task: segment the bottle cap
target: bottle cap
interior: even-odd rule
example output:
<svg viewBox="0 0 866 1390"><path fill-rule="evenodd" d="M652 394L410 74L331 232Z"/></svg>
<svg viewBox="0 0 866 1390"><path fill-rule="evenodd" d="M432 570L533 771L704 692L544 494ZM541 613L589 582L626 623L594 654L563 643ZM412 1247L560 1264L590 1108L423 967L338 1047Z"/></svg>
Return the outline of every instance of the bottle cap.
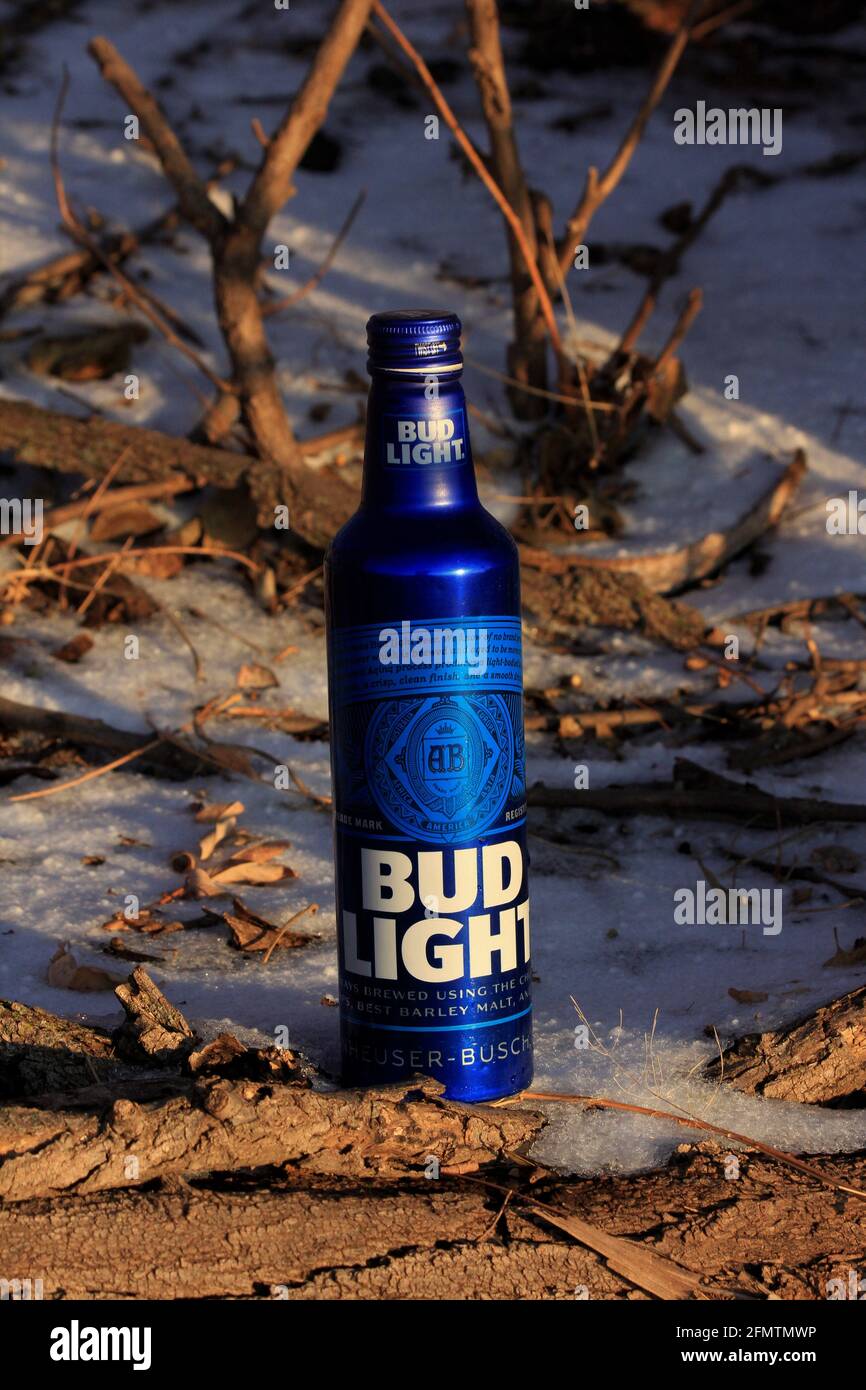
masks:
<svg viewBox="0 0 866 1390"><path fill-rule="evenodd" d="M368 350L368 371L381 370L422 375L461 369L463 363L460 349L461 323L456 314L429 310L397 310L373 314L367 324Z"/></svg>

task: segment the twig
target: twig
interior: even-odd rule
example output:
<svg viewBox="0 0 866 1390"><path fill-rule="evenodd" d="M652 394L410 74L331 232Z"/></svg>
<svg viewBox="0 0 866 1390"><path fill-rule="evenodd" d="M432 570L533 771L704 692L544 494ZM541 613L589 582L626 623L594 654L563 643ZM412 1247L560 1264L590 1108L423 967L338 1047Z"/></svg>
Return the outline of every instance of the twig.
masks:
<svg viewBox="0 0 866 1390"><path fill-rule="evenodd" d="M181 554L201 557L206 556L217 558L230 559L244 566L253 573L258 573L261 567L238 552L206 546L155 546L132 548L124 553L123 558L160 554ZM33 569L25 568L11 572L13 578L35 578L62 573L78 568L107 563L113 558L113 553L83 556L71 561L66 561Z"/></svg>
<svg viewBox="0 0 866 1390"><path fill-rule="evenodd" d="M755 1149L776 1161L808 1176L829 1188L866 1201L866 1191L850 1186L824 1174L818 1167L754 1138L697 1117L611 1099L584 1095L528 1090L513 1099L515 1104L525 1101L555 1101L638 1114L666 1121L697 1130L714 1134Z"/></svg>
<svg viewBox="0 0 866 1390"><path fill-rule="evenodd" d="M315 913L318 909L318 904L312 903L302 908L290 917L278 928L273 940L266 950L262 958L262 964L267 965L272 954L291 925L309 912Z"/></svg>
<svg viewBox="0 0 866 1390"><path fill-rule="evenodd" d="M198 353L176 333L171 325L109 255L105 253L99 243L85 228L73 211L66 194L59 163L59 128L69 84L69 71L64 67L63 76L53 118L51 132L51 164L56 196L61 218L71 237L101 263L116 280L139 309L168 341L203 373L219 391L231 394L236 388L215 373Z"/></svg>
<svg viewBox="0 0 866 1390"><path fill-rule="evenodd" d="M500 381L507 385L531 395L542 397L553 402L578 407L586 404L581 397L554 392L546 389L532 386L489 366L483 364L473 357L464 353L464 362L484 375ZM613 403L591 401L587 404L591 410L601 413L613 413L617 408Z"/></svg>
<svg viewBox="0 0 866 1390"><path fill-rule="evenodd" d="M595 167L590 167L581 198L567 225L558 247L559 263L564 273L571 268L575 248L583 243L589 224L600 206L610 195L623 177L639 144L648 123L667 87L691 36L692 26L705 0L691 0L688 10L674 36L644 101L605 172L600 177Z"/></svg>
<svg viewBox="0 0 866 1390"><path fill-rule="evenodd" d="M98 514L122 508L132 502L173 496L191 489L195 484L185 475L169 475L164 482L142 483L114 489L109 493L98 498L96 490L84 499L55 507L44 514L43 529L46 534L69 521L80 517L87 520ZM19 543L23 532L0 537L0 548Z"/></svg>
<svg viewBox="0 0 866 1390"><path fill-rule="evenodd" d="M118 768L151 751L165 741L160 736L108 763L97 768L91 769L80 775L38 790L9 797L10 802L19 802L61 793Z"/></svg>
<svg viewBox="0 0 866 1390"><path fill-rule="evenodd" d="M366 199L366 190L361 190L333 241L327 254L316 272L301 286L290 295L263 305L262 312L266 318L293 305L315 289L321 282L332 265L358 214Z"/></svg>
<svg viewBox="0 0 866 1390"><path fill-rule="evenodd" d="M380 0L373 0L372 7L373 11L415 66L443 119L480 179L499 207L517 243L536 292L553 346L557 354L562 352L561 340L552 304L538 267L535 256L518 217L487 168L482 158L462 129L453 111L443 95L423 59L390 15Z"/></svg>

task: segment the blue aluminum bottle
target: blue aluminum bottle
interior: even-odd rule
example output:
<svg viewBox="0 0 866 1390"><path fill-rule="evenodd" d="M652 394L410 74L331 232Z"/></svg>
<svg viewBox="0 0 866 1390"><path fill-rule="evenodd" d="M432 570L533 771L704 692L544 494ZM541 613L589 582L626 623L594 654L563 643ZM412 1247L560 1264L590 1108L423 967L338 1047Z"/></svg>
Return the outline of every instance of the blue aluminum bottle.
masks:
<svg viewBox="0 0 866 1390"><path fill-rule="evenodd" d="M343 1076L348 1085L381 1084L424 1072L443 1082L449 1098L475 1102L514 1094L531 1084L532 1061L519 572L516 547L505 529L483 508L477 496L461 377L460 322L453 314L403 311L376 314L368 322L370 390L361 506L333 540L326 562L330 705Z"/></svg>

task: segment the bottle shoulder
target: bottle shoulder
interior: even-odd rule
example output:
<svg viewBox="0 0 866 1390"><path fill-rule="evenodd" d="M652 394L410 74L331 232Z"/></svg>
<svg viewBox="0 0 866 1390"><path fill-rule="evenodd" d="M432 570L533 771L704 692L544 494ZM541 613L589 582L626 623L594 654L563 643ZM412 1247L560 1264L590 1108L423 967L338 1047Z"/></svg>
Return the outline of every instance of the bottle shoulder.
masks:
<svg viewBox="0 0 866 1390"><path fill-rule="evenodd" d="M507 529L478 502L471 506L393 511L362 506L334 536L325 561L333 572L351 570L359 573L402 574L482 573L489 570L517 565L517 546Z"/></svg>

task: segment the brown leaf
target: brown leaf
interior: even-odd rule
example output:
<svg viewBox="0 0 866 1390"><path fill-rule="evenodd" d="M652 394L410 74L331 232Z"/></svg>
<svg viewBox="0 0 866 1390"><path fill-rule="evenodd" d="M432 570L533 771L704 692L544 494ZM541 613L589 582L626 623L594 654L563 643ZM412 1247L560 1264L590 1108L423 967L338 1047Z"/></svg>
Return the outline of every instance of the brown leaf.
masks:
<svg viewBox="0 0 866 1390"><path fill-rule="evenodd" d="M107 946L102 948L107 954L136 963L162 963L165 958L161 956L141 952L127 946L123 938L114 936Z"/></svg>
<svg viewBox="0 0 866 1390"><path fill-rule="evenodd" d="M196 898L221 896L225 892L203 868L197 867L187 875L186 886L188 895Z"/></svg>
<svg viewBox="0 0 866 1390"><path fill-rule="evenodd" d="M78 663L81 659L93 646L93 640L86 632L80 632L52 652L52 656L56 659L72 664Z"/></svg>
<svg viewBox="0 0 866 1390"><path fill-rule="evenodd" d="M236 817L243 813L245 806L240 800L229 802L204 802L196 808L195 817L196 821L201 822L217 821L228 818Z"/></svg>
<svg viewBox="0 0 866 1390"><path fill-rule="evenodd" d="M90 537L92 541L103 542L127 537L145 535L162 528L164 523L146 504L132 502L111 507L95 517L90 526Z"/></svg>
<svg viewBox="0 0 866 1390"><path fill-rule="evenodd" d="M755 1004L764 1002L768 999L769 995L764 992L746 990L730 987L728 990L728 995L738 1002L744 1004Z"/></svg>
<svg viewBox="0 0 866 1390"><path fill-rule="evenodd" d="M265 689L280 685L277 677L270 669L259 663L245 663L240 667L236 680L237 686L241 689Z"/></svg>
<svg viewBox="0 0 866 1390"><path fill-rule="evenodd" d="M231 863L211 875L215 884L237 883L250 885L275 883L287 878L298 878L297 872L289 866L269 863Z"/></svg>
<svg viewBox="0 0 866 1390"><path fill-rule="evenodd" d="M233 817L217 820L212 831L202 838L199 844L199 856L202 861L207 860L212 854L214 850L233 829L236 823Z"/></svg>
<svg viewBox="0 0 866 1390"><path fill-rule="evenodd" d="M231 855L231 863L260 863L268 861L274 858L283 851L291 847L291 842L286 840L266 841L251 844L236 852Z"/></svg>
<svg viewBox="0 0 866 1390"><path fill-rule="evenodd" d="M251 779L257 780L254 766L252 762L250 751L243 746L207 740L206 745L206 750L209 760L228 771L238 773Z"/></svg>
<svg viewBox="0 0 866 1390"><path fill-rule="evenodd" d="M82 857L81 862L83 866L92 867L102 866L106 861L104 856L96 855L87 855Z"/></svg>
<svg viewBox="0 0 866 1390"><path fill-rule="evenodd" d="M95 992L112 990L126 978L122 975L113 974L101 968L79 964L66 943L60 945L50 960L47 973L48 983L55 987L82 992Z"/></svg>
<svg viewBox="0 0 866 1390"><path fill-rule="evenodd" d="M265 952L267 956L276 948L294 948L308 945L319 938L316 933L301 933L289 930L289 925L307 912L314 913L319 909L315 903L303 908L280 927L257 915L236 897L233 901L233 912L222 914L232 933L233 945L242 950L250 952Z"/></svg>
<svg viewBox="0 0 866 1390"><path fill-rule="evenodd" d="M183 570L185 563L185 557L175 553L168 553L155 549L153 552L131 557L123 562L124 567L146 577L162 580L174 578Z"/></svg>
<svg viewBox="0 0 866 1390"><path fill-rule="evenodd" d="M824 967L844 968L866 963L866 937L861 937L856 939L853 946L850 950L846 950L837 944L837 949L834 955L823 963Z"/></svg>

